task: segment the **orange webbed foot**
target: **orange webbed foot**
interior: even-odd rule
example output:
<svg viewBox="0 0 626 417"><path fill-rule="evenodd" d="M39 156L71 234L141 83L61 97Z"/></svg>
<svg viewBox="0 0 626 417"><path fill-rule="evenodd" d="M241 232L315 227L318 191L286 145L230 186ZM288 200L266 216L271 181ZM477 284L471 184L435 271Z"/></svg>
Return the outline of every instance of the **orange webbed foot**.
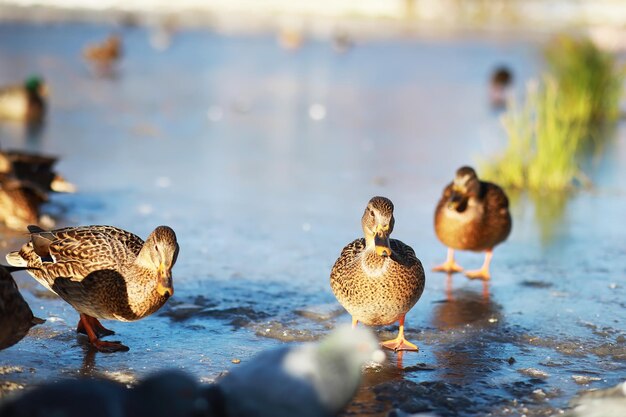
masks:
<svg viewBox="0 0 626 417"><path fill-rule="evenodd" d="M490 274L488 270L482 269L477 270L467 271L465 274L466 277L470 279L477 279L481 280L486 281L490 280Z"/></svg>
<svg viewBox="0 0 626 417"><path fill-rule="evenodd" d="M92 346L100 352L107 353L120 352L124 352L129 351L129 347L125 346L118 341L102 341L98 339L90 341Z"/></svg>
<svg viewBox="0 0 626 417"><path fill-rule="evenodd" d="M382 342L380 345L388 349L396 351L413 351L418 352L419 348L414 344L408 341L402 337L399 336L394 339Z"/></svg>
<svg viewBox="0 0 626 417"><path fill-rule="evenodd" d="M447 261L433 268L432 267L432 271L437 272L441 272L454 273L463 271L463 268L458 264L454 261Z"/></svg>

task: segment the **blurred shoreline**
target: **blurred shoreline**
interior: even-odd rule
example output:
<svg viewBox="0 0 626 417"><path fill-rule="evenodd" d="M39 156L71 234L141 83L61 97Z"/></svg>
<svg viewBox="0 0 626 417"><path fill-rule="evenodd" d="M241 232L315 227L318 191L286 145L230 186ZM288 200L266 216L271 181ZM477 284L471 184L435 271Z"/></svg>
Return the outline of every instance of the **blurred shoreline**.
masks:
<svg viewBox="0 0 626 417"><path fill-rule="evenodd" d="M505 35L518 32L532 32L543 35L566 30L588 33L600 46L614 50L626 50L626 2L618 0L425 0L319 0L314 2L301 0L230 1L216 0L183 0L175 2L159 0L0 0L0 22L21 22L52 23L79 22L111 24L126 26L165 26L171 28L208 28L225 33L253 33L284 30L295 31L313 38L327 38L342 29L362 38L378 38L432 34L440 35L473 32L495 32Z"/></svg>

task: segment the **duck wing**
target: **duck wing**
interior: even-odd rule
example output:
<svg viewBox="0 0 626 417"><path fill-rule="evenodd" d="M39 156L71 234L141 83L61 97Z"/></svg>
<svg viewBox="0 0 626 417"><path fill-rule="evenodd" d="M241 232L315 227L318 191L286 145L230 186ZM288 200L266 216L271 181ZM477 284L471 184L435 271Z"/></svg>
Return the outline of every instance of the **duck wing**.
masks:
<svg viewBox="0 0 626 417"><path fill-rule="evenodd" d="M133 261L143 245L143 240L131 233L111 226L90 226L67 228L50 231L46 231L36 226L29 226L33 248L36 254L41 257L44 264L49 269L55 269L57 277L63 276L76 281L81 281L93 271L102 270L109 270L118 271L124 263Z"/></svg>

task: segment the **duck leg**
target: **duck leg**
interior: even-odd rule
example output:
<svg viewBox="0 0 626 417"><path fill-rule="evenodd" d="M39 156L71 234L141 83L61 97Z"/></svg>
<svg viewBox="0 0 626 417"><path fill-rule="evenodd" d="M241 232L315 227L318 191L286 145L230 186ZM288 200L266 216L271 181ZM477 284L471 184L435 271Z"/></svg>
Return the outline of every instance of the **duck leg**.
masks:
<svg viewBox="0 0 626 417"><path fill-rule="evenodd" d="M450 273L459 272L463 271L463 268L454 261L454 249L448 247L447 258L445 262L437 266L432 269L433 271L442 272L446 272Z"/></svg>
<svg viewBox="0 0 626 417"><path fill-rule="evenodd" d="M477 270L467 271L465 274L468 278L473 279L480 279L486 281L490 279L489 267L493 254L493 249L491 248L486 251L484 260L483 264L481 268Z"/></svg>
<svg viewBox="0 0 626 417"><path fill-rule="evenodd" d="M382 342L381 345L386 348L396 351L419 351L418 347L412 343L407 341L404 337L404 327L405 315L402 315L399 321L399 330L397 338Z"/></svg>
<svg viewBox="0 0 626 417"><path fill-rule="evenodd" d="M110 353L120 351L128 351L129 348L117 341L108 342L106 341L101 341L97 335L94 328L94 324L92 320L97 320L90 316L81 313L80 316L83 327L86 332L90 342L92 346L96 348L99 352Z"/></svg>
<svg viewBox="0 0 626 417"><path fill-rule="evenodd" d="M352 329L356 328L358 323L358 320L356 318L352 317Z"/></svg>
<svg viewBox="0 0 626 417"><path fill-rule="evenodd" d="M90 324L98 338L99 338L115 334L115 332L111 330L104 327L96 318L89 316L85 315L86 319ZM87 335L87 333L81 314L81 318L78 323L77 328L77 332L81 334Z"/></svg>

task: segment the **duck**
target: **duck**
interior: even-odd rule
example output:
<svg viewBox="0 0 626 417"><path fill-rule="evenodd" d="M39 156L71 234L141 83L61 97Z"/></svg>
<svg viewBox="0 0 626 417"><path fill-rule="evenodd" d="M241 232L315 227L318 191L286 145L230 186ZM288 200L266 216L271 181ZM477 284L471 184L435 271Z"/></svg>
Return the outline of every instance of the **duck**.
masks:
<svg viewBox="0 0 626 417"><path fill-rule="evenodd" d="M42 324L45 320L35 317L32 311L20 292L16 283L10 273L23 270L27 268L0 265L0 351L14 345L24 338L31 328L36 325Z"/></svg>
<svg viewBox="0 0 626 417"><path fill-rule="evenodd" d="M68 181L52 169L57 162L57 157L36 153L14 150L7 150L5 151L0 151L0 174L9 174L20 180L27 181L40 188L42 192L59 192L72 193L76 192L76 186Z"/></svg>
<svg viewBox="0 0 626 417"><path fill-rule="evenodd" d="M506 106L509 93L513 80L513 75L511 70L505 66L499 66L494 69L491 75L489 83L489 99L492 107L497 108L502 108Z"/></svg>
<svg viewBox="0 0 626 417"><path fill-rule="evenodd" d="M382 343L383 347L397 351L419 351L418 347L404 338L405 315L414 306L421 296L425 286L425 274L422 264L411 247L398 240L390 238L395 222L393 214L394 206L391 200L377 195L369 200L361 220L362 227L365 237L357 239L345 246L332 268L330 278L331 289L339 302L352 317L352 326L356 327L359 322L371 326L387 325L399 322L399 331L397 337Z"/></svg>
<svg viewBox="0 0 626 417"><path fill-rule="evenodd" d="M110 34L105 40L100 43L88 44L83 50L83 57L88 61L95 65L102 67L109 67L120 59L122 55L122 42L120 37L116 34Z"/></svg>
<svg viewBox="0 0 626 417"><path fill-rule="evenodd" d="M46 215L41 215L40 210L41 205L48 201L48 195L44 192L35 184L31 182L19 179L12 175L4 174L0 173L0 221L11 230L22 230L29 225L34 223L41 224L52 227L55 221L50 217Z"/></svg>
<svg viewBox="0 0 626 417"><path fill-rule="evenodd" d="M473 279L481 279L486 281L490 279L490 266L494 247L507 239L512 229L512 221L509 209L509 201L507 195L501 187L493 183L480 180L472 167L462 166L456 172L455 179L445 187L435 210L434 221L435 232L439 240L448 247L448 254L445 262L432 269L436 271L451 273L464 271L462 267L454 261L454 250L467 250L486 253L481 269L464 272L467 277Z"/></svg>
<svg viewBox="0 0 626 417"><path fill-rule="evenodd" d="M241 417L253 416L260 417L326 417L335 416L348 405L353 398L361 382L363 366L379 364L385 359L385 355L379 348L374 334L367 328L351 329L349 325L340 325L320 340L291 346L285 346L260 352L248 362L242 363L211 385L203 388L201 395L209 406L209 415L218 416Z"/></svg>
<svg viewBox="0 0 626 417"><path fill-rule="evenodd" d="M10 265L29 267L28 271L39 283L71 305L81 315L76 332L88 335L90 345L101 352L129 351L128 347L118 342L103 341L99 338L115 333L100 324L99 319L116 320L125 322L138 320L158 311L173 294L172 269L177 259L179 248L174 230L167 226L159 226L152 231L145 242L135 234L113 226L99 225L69 227L48 231L32 224L28 228L30 239L20 250L8 253L5 258Z"/></svg>
<svg viewBox="0 0 626 417"><path fill-rule="evenodd" d="M46 102L48 94L48 87L40 76L32 76L25 80L22 84L16 85L11 85L0 88L0 119L11 120L25 122L41 122L44 118L46 111Z"/></svg>

